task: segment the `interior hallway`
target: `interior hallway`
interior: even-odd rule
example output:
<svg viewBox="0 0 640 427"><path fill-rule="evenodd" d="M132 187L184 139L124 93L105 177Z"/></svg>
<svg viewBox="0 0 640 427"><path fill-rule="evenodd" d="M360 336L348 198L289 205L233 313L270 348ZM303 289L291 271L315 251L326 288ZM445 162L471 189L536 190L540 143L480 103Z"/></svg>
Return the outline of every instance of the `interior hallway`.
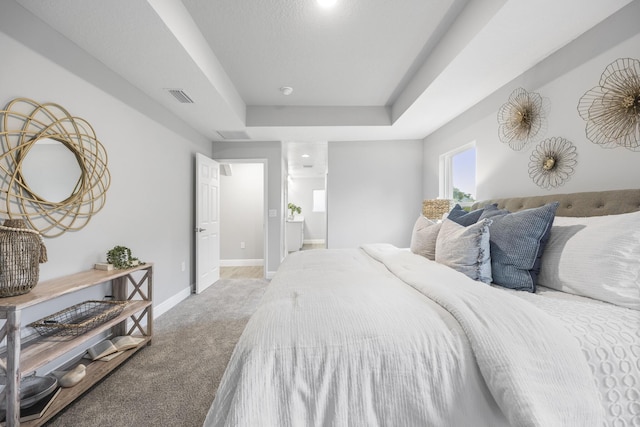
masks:
<svg viewBox="0 0 640 427"><path fill-rule="evenodd" d="M235 279L258 278L263 278L264 276L263 266L231 266L227 267L220 267L220 279ZM304 244L301 250L321 249L325 249L325 243L319 244Z"/></svg>

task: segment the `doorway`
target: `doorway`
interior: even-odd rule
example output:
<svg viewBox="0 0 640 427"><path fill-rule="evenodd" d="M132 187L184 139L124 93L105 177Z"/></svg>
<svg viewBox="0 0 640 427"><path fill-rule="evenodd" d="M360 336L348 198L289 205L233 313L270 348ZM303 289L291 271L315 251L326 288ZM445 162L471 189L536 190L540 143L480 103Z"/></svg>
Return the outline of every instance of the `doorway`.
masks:
<svg viewBox="0 0 640 427"><path fill-rule="evenodd" d="M285 254L300 250L327 248L327 217L326 186L328 167L328 142L287 142L284 147L283 152L287 168L287 181L285 187L285 206L288 207L285 226ZM290 210L292 206L294 210Z"/></svg>
<svg viewBox="0 0 640 427"><path fill-rule="evenodd" d="M220 188L220 272L221 278L264 278L266 274L266 267L268 263L267 238L267 200L266 193L267 165L265 159L237 160L219 160L221 165Z"/></svg>
<svg viewBox="0 0 640 427"><path fill-rule="evenodd" d="M287 252L312 249L326 249L326 235L327 231L326 222L326 176L302 176L294 177L290 175L287 181L287 204L291 203L295 206L300 208L300 213L294 212L294 216L288 215L286 222L286 234Z"/></svg>

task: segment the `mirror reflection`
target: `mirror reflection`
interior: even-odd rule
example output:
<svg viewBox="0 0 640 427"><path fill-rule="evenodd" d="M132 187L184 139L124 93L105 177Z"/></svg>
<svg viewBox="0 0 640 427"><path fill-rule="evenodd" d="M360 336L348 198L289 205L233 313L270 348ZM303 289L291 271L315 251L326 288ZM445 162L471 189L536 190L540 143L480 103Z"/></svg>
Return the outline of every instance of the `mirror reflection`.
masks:
<svg viewBox="0 0 640 427"><path fill-rule="evenodd" d="M82 173L81 168L73 152L59 141L51 138L42 138L32 145L22 162L21 167L22 176L31 194L46 202L57 203L64 201L72 195L78 184Z"/></svg>

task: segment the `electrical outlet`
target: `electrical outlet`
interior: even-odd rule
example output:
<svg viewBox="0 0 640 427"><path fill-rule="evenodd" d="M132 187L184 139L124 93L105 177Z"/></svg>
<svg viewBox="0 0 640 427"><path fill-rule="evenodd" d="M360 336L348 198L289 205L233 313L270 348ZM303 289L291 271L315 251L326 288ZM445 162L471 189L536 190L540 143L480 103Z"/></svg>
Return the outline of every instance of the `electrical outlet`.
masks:
<svg viewBox="0 0 640 427"><path fill-rule="evenodd" d="M245 249L245 242L240 242L240 247L241 249Z"/></svg>
<svg viewBox="0 0 640 427"><path fill-rule="evenodd" d="M181 266L181 271L184 272L186 268L186 264L185 261L182 261Z"/></svg>

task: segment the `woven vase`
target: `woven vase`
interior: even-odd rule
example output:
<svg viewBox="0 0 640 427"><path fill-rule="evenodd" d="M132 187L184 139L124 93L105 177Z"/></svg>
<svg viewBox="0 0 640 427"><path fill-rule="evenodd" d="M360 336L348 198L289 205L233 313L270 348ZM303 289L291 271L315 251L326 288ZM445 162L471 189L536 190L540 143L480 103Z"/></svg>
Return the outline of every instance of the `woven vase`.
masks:
<svg viewBox="0 0 640 427"><path fill-rule="evenodd" d="M0 229L0 297L9 297L27 293L39 282L39 262L46 262L46 253L39 234L23 230L28 228L23 220L13 220L9 219L4 222L3 226L14 230Z"/></svg>

